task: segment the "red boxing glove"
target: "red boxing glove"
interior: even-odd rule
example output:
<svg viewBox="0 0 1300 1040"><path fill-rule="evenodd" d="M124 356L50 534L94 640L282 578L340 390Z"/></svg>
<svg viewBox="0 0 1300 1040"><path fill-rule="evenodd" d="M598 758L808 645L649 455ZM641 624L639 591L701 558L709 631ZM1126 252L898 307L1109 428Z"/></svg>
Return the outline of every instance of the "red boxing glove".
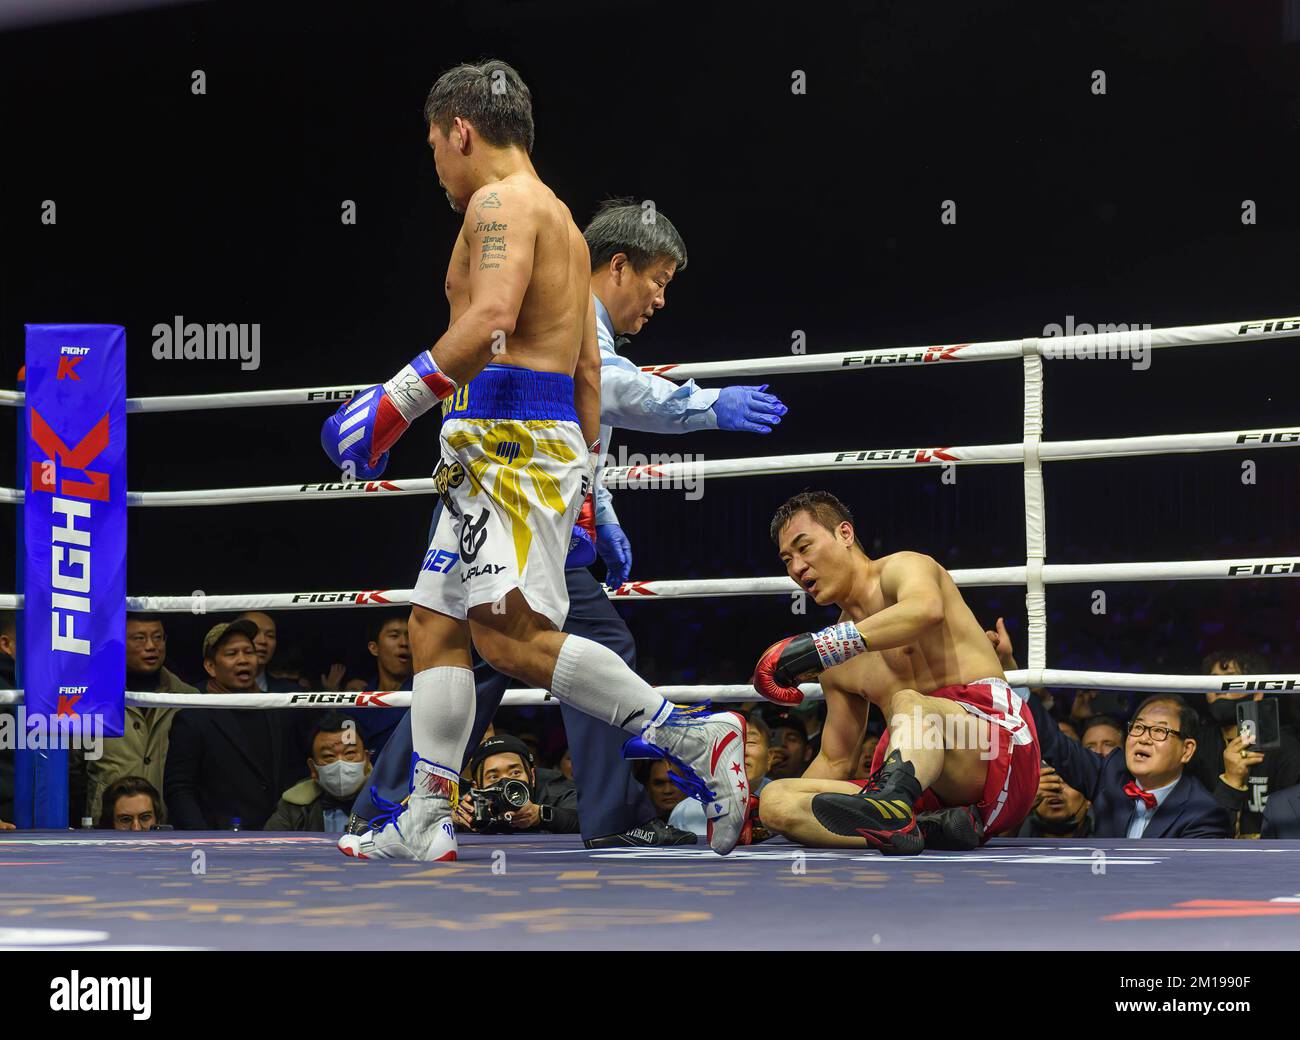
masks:
<svg viewBox="0 0 1300 1040"><path fill-rule="evenodd" d="M772 645L761 656L755 668L751 681L758 693L766 699L781 704L795 706L803 701L804 695L797 685L797 674L789 671L789 665L794 657L798 656L800 648L791 646L799 641L805 641L811 649L811 636L804 635L786 638Z"/></svg>
<svg viewBox="0 0 1300 1040"><path fill-rule="evenodd" d="M796 684L814 678L822 671L840 664L867 650L866 642L851 622L841 622L814 633L806 633L788 638L770 646L760 658L751 681L759 693L765 698L781 704L798 705L804 698Z"/></svg>

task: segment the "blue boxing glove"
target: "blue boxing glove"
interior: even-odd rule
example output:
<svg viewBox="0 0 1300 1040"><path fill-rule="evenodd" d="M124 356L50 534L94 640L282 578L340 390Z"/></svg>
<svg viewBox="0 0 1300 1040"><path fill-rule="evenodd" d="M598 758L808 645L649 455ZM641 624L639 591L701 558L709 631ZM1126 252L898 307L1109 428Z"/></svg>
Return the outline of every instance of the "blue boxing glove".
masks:
<svg viewBox="0 0 1300 1040"><path fill-rule="evenodd" d="M765 434L781 421L781 417L787 412L786 406L774 395L763 393L768 388L766 384L760 386L734 386L723 388L712 408L716 415L719 429Z"/></svg>
<svg viewBox="0 0 1300 1040"><path fill-rule="evenodd" d="M351 479L370 480L379 477L385 471L389 458L389 450L372 457L374 401L377 392L382 392L382 387L374 386L356 394L352 400L358 402L365 400L365 404L359 404L360 418L351 423L355 414L349 412L350 402L342 406L323 423L321 430L321 446L332 462Z"/></svg>
<svg viewBox="0 0 1300 1040"><path fill-rule="evenodd" d="M372 479L381 475L386 467L390 449L414 419L457 391L457 384L438 368L427 349L386 383L367 388L342 405L321 427L321 444L326 454L341 470L350 471L355 478Z"/></svg>
<svg viewBox="0 0 1300 1040"><path fill-rule="evenodd" d="M608 571L604 583L611 588L620 588L628 579L632 563L632 553L630 544L620 525L613 523L596 526L597 550Z"/></svg>
<svg viewBox="0 0 1300 1040"><path fill-rule="evenodd" d="M577 521L573 524L570 543L565 562L565 569L585 568L594 563L597 557L597 547L595 538L594 511L590 495L584 502Z"/></svg>

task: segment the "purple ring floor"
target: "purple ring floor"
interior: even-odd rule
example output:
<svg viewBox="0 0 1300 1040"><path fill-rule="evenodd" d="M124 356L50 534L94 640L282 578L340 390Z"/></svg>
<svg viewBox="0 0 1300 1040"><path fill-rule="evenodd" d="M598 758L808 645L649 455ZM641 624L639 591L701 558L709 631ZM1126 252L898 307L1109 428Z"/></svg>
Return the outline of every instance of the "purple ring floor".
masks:
<svg viewBox="0 0 1300 1040"><path fill-rule="evenodd" d="M1300 949L1300 841L1171 841L1000 839L973 853L930 853L900 860L866 852L810 850L775 841L717 858L707 847L589 851L571 836L463 837L457 864L423 864L353 861L338 853L331 837L285 833L168 832L155 834L26 831L0 833L0 947L85 948L307 949L326 941L357 949L499 949L506 940L513 949Z"/></svg>

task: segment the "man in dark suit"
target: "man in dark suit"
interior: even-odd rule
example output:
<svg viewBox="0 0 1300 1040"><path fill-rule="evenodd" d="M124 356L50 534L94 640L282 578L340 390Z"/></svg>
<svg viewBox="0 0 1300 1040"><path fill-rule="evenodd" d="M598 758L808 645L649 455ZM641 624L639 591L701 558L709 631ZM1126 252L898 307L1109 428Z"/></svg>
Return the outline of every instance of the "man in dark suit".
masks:
<svg viewBox="0 0 1300 1040"><path fill-rule="evenodd" d="M309 713L254 709L190 708L181 710L173 721L165 771L165 797L169 818L178 829L260 830L276 808L280 793L302 777L300 727L310 722ZM209 676L206 692L256 694L258 660L254 640L259 636L257 624L245 619L216 625L206 635L203 646L204 668Z"/></svg>
<svg viewBox="0 0 1300 1040"><path fill-rule="evenodd" d="M1274 792L1268 799L1263 813L1261 835L1265 839L1300 839L1300 784L1281 791Z"/></svg>
<svg viewBox="0 0 1300 1040"><path fill-rule="evenodd" d="M1196 713L1180 696L1161 693L1144 699L1129 726L1122 754L1100 755L1062 734L1033 695L1030 700L1044 760L1056 769L1064 781L1091 800L1095 822L1094 838L1226 838L1232 835L1228 812L1218 804L1190 772L1183 771L1195 752Z"/></svg>

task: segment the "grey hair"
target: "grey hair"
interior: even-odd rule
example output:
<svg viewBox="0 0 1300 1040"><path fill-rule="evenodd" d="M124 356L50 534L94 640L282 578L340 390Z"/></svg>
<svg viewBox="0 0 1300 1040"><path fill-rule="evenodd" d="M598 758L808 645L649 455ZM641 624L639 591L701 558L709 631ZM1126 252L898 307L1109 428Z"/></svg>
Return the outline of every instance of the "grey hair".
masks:
<svg viewBox="0 0 1300 1040"><path fill-rule="evenodd" d="M629 198L615 198L602 202L583 233L589 248L593 272L606 266L615 254L624 253L637 271L643 271L657 260L668 259L674 262L679 272L687 267L687 252L683 239L671 221L648 200L640 204Z"/></svg>
<svg viewBox="0 0 1300 1040"><path fill-rule="evenodd" d="M426 123L436 124L444 134L449 134L453 118L458 116L468 120L488 144L500 147L517 145L531 154L534 142L534 128L531 93L515 69L504 61L489 60L476 64L461 64L443 73L434 84L425 101L423 112Z"/></svg>

